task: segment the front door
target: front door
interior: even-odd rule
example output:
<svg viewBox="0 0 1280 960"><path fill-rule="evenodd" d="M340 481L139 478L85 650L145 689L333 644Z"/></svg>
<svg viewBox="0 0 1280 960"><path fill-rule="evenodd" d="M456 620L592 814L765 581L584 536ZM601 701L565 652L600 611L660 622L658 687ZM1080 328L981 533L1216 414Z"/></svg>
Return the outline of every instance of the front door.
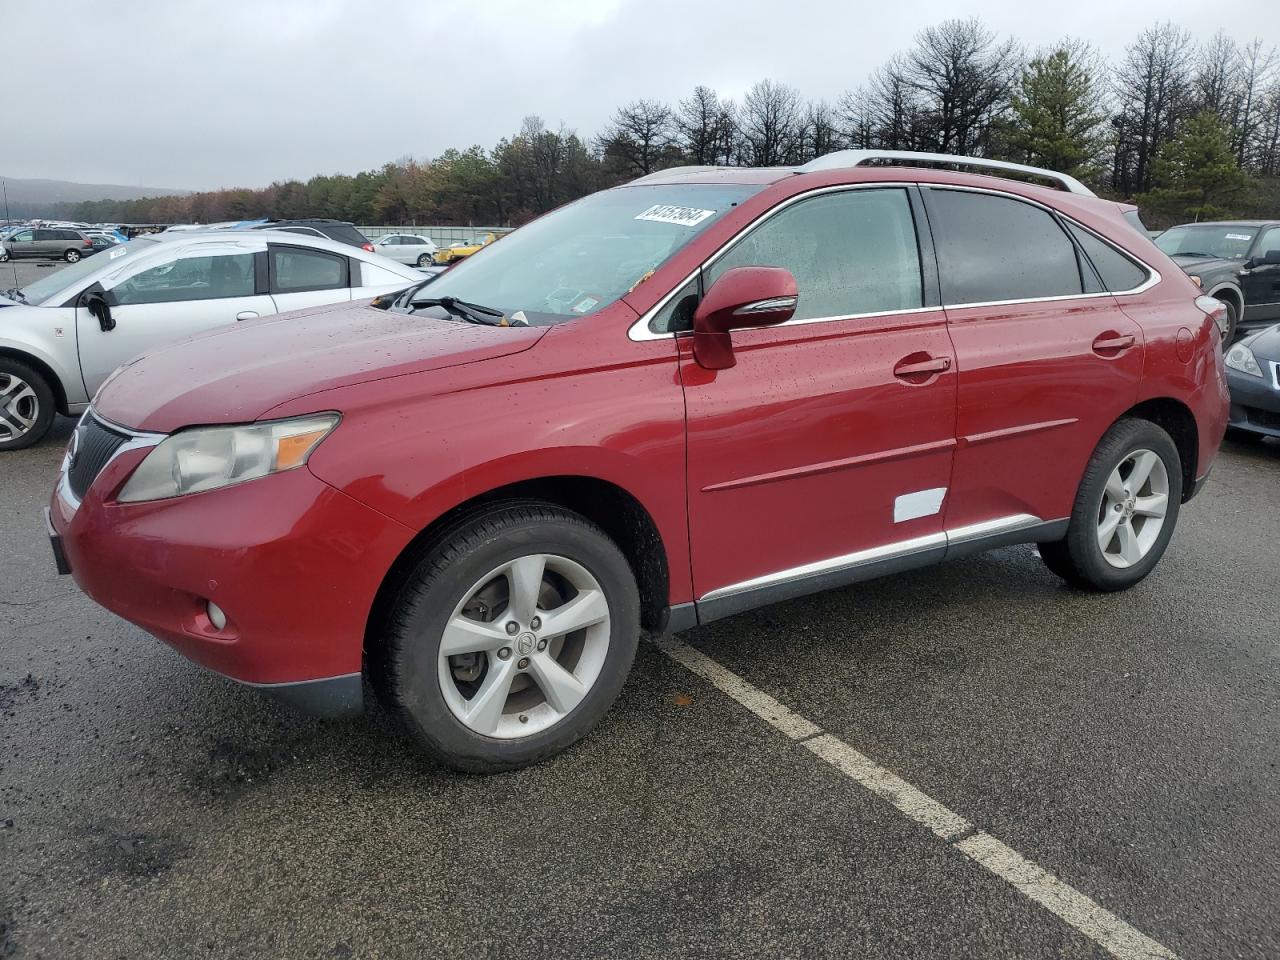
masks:
<svg viewBox="0 0 1280 960"><path fill-rule="evenodd" d="M186 247L180 256L129 275L105 289L115 327L104 331L99 321L82 303L75 309L81 367L87 392L91 397L110 373L133 357L163 344L212 329L276 312L271 297L255 292L260 286L257 274L259 259L251 252L214 251L211 247Z"/></svg>
<svg viewBox="0 0 1280 960"><path fill-rule="evenodd" d="M1143 330L1123 312L1057 218L1044 208L1004 194L926 187L925 195L938 257L940 286L960 371L954 482L947 523L952 542L991 536L1068 517L1088 458L1109 426L1135 403L1143 366ZM1099 267L1119 285L1142 282L1147 274L1126 259L1112 269Z"/></svg>
<svg viewBox="0 0 1280 960"><path fill-rule="evenodd" d="M879 186L822 193L791 203L756 227L704 270L704 290L729 268L752 264L790 269L798 282L799 302L794 319L783 326L733 332L736 366L712 372L699 366L685 337L679 354L688 422L688 499L694 584L703 617L719 616L763 602L843 583L889 564L910 565L940 558L944 549L943 516L951 476L957 379L944 317L922 264L911 189Z"/></svg>
<svg viewBox="0 0 1280 960"><path fill-rule="evenodd" d="M1240 281L1246 305L1243 319L1255 326L1261 321L1272 321L1280 319L1280 263L1262 263L1262 259L1270 252L1280 253L1280 226L1272 226L1263 230L1253 246L1252 257L1258 264L1240 275Z"/></svg>

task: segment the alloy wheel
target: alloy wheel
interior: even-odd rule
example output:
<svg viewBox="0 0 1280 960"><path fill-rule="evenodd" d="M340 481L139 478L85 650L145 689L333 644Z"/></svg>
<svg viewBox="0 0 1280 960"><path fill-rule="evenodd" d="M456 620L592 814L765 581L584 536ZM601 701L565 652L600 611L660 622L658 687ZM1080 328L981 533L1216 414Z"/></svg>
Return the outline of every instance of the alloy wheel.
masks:
<svg viewBox="0 0 1280 960"><path fill-rule="evenodd" d="M38 418L40 410L38 396L30 384L13 374L0 371L0 442L8 442L16 440L30 431Z"/></svg>
<svg viewBox="0 0 1280 960"><path fill-rule="evenodd" d="M609 603L598 580L581 564L557 555L536 554L519 557L489 572L467 590L444 628L438 656L439 681L446 704L456 719L476 734L499 739L518 739L549 729L569 715L593 687L606 661L611 630Z"/></svg>
<svg viewBox="0 0 1280 960"><path fill-rule="evenodd" d="M1163 460L1151 450L1141 449L1128 454L1109 475L1098 514L1097 541L1103 557L1111 566L1121 569L1132 567L1146 557L1159 537L1169 508L1169 477Z"/></svg>

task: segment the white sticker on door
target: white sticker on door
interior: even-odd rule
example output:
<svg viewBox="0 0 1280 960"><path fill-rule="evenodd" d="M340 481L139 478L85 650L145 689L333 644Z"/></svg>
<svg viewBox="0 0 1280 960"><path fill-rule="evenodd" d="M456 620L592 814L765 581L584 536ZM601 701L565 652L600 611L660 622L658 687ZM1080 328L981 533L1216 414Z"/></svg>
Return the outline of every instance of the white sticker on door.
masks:
<svg viewBox="0 0 1280 960"><path fill-rule="evenodd" d="M694 226L715 214L715 210L708 210L665 204L654 204L633 219L670 223L687 226Z"/></svg>
<svg viewBox="0 0 1280 960"><path fill-rule="evenodd" d="M895 499L894 508L894 522L898 523L933 515L940 511L947 489L948 488L934 488L902 495Z"/></svg>

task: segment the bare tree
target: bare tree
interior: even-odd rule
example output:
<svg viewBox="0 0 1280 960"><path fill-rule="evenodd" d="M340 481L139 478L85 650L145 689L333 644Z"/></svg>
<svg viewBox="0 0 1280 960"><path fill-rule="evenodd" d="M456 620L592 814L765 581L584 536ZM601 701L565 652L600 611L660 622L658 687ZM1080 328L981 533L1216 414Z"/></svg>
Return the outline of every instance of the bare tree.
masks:
<svg viewBox="0 0 1280 960"><path fill-rule="evenodd" d="M1125 57L1116 73L1115 94L1119 109L1113 120L1115 147L1113 159L1113 187L1127 195L1149 190L1152 185L1155 156L1161 145L1173 137L1177 123L1188 115L1193 107L1191 37L1186 31L1169 22L1147 29L1127 48Z"/></svg>
<svg viewBox="0 0 1280 960"><path fill-rule="evenodd" d="M913 49L896 68L915 95L926 120L929 140L928 148L939 152L965 154L984 151L991 122L1008 108L1011 87L1022 57L1013 40L998 42L997 35L975 18L965 20L949 20L918 33Z"/></svg>
<svg viewBox="0 0 1280 960"><path fill-rule="evenodd" d="M599 143L604 154L621 162L630 173L643 176L674 160L673 151L676 141L676 129L674 116L670 107L658 101L640 99L617 109L609 128L600 136Z"/></svg>
<svg viewBox="0 0 1280 960"><path fill-rule="evenodd" d="M843 146L844 138L840 128L840 119L836 110L825 99L809 102L803 119L799 160L807 160L822 156Z"/></svg>
<svg viewBox="0 0 1280 960"><path fill-rule="evenodd" d="M739 117L739 126L746 163L755 166L770 166L795 162L799 155L804 114L801 96L795 88L767 79L756 83L745 95Z"/></svg>
<svg viewBox="0 0 1280 960"><path fill-rule="evenodd" d="M735 124L731 102L722 102L715 91L699 84L690 97L679 102L674 119L680 147L686 159L697 165L720 165L729 163L732 155Z"/></svg>

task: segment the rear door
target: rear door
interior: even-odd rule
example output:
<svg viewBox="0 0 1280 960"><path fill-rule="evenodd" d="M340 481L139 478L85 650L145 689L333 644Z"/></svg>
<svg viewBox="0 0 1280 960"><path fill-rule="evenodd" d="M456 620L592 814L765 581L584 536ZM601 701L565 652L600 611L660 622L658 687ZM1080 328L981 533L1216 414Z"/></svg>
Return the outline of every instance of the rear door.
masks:
<svg viewBox="0 0 1280 960"><path fill-rule="evenodd" d="M1259 262L1269 252L1280 253L1280 225L1264 228L1256 239L1251 256L1259 263L1241 274L1240 280L1245 299L1244 319L1252 324L1280 319L1280 263L1272 264Z"/></svg>
<svg viewBox="0 0 1280 960"><path fill-rule="evenodd" d="M956 464L947 520L948 531L957 543L1068 517L1086 463L1106 429L1135 402L1143 365L1143 333L1106 291L1058 216L1040 205L997 192L933 187L922 188L936 245L942 297L959 368ZM1129 264L1140 280L1148 274Z"/></svg>
<svg viewBox="0 0 1280 960"><path fill-rule="evenodd" d="M123 273L102 283L116 327L103 331L100 322L82 304L76 307L76 319L81 369L90 397L112 371L135 356L160 345L215 328L276 312L261 275L265 254L257 254L243 244L208 244L181 247L172 258L160 263L149 261L143 269Z"/></svg>
<svg viewBox="0 0 1280 960"><path fill-rule="evenodd" d="M349 259L337 253L300 246L291 246L272 243L268 248L269 274L269 289L278 313L314 306L351 300Z"/></svg>
<svg viewBox="0 0 1280 960"><path fill-rule="evenodd" d="M703 271L704 289L731 267L758 265L786 267L798 281L799 305L794 319L782 326L733 332L736 366L714 372L698 366L685 336L680 341L680 360L688 423L687 483L694 585L702 614L713 616L847 581L889 562L912 566L943 555L943 507L951 480L956 391L953 354L928 255L923 255L916 228L924 216L909 187L864 187L825 192L795 201L752 229Z"/></svg>

